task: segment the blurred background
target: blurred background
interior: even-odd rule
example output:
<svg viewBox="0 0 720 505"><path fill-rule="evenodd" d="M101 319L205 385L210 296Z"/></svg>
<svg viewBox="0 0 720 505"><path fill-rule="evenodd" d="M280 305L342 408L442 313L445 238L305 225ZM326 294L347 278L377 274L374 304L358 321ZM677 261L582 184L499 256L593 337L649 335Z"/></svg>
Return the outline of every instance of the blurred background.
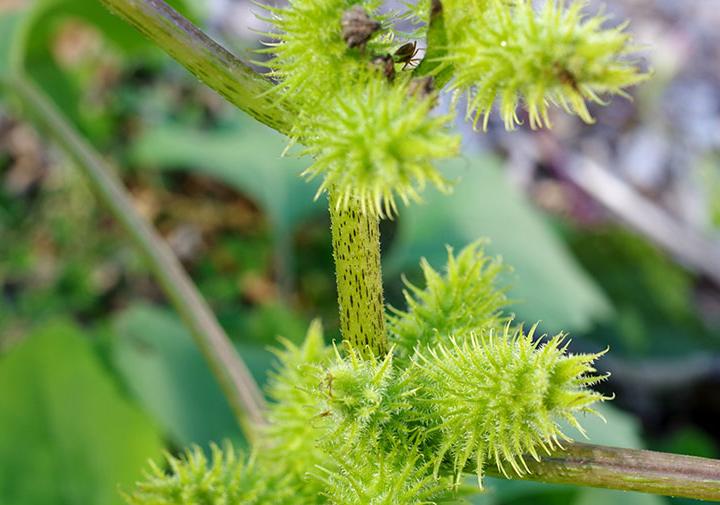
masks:
<svg viewBox="0 0 720 505"><path fill-rule="evenodd" d="M597 123L588 126L567 115L554 114L554 130L505 132L498 120L484 134L457 123L464 136L464 155L442 166L447 176L460 182L450 197L427 191L424 204L402 209L397 220L383 223L383 258L388 302L403 307L401 274L419 282L418 261L422 255L439 268L446 258L445 243L459 247L483 236L489 239L488 249L514 268L504 276L518 319L539 323L544 332L569 331L577 353L611 348L599 367L613 373L603 390L617 395L602 411L609 423L588 419L591 442L718 458L720 433L720 0L605 0L611 24L628 18L646 66L654 68L653 80L632 91L633 100L615 98L605 107L593 107ZM0 504L106 505L122 503L121 493L140 477L148 459L160 460L163 451L228 439L244 444L219 388L183 326L124 233L96 199L69 159L28 122L12 95L0 94ZM324 201L312 202L316 186L297 177L308 160L281 156L286 140L233 108L124 23L108 14L97 0L0 0L0 18L26 5L35 11L20 48L1 47L19 53L32 77L118 172L139 210L167 240L212 307L259 382L265 381L277 335L300 341L311 319L321 316L329 339L339 334L328 220ZM249 0L187 0L173 4L244 60L254 59L261 25ZM659 504L685 500L550 485L492 480L477 504Z"/></svg>

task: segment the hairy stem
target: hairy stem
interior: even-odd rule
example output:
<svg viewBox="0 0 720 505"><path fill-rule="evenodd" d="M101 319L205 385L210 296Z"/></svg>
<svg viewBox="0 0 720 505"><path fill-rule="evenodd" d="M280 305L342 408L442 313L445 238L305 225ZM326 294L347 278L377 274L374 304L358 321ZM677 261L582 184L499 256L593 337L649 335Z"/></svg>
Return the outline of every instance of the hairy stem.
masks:
<svg viewBox="0 0 720 505"><path fill-rule="evenodd" d="M291 125L291 114L280 100L280 96L271 92L274 86L272 82L260 75L212 39L162 0L102 0L108 9L131 24L166 52L195 76L230 102L262 123L283 133L289 133Z"/></svg>
<svg viewBox="0 0 720 505"><path fill-rule="evenodd" d="M559 451L536 462L530 457L525 458L531 473L520 476L513 474L510 468L507 476L511 478L565 484L570 484L627 491L634 491L664 495L714 501L720 501L720 461L703 458L647 451L618 448L576 443L567 444L564 451ZM507 477L497 468L487 468L484 473L498 477Z"/></svg>
<svg viewBox="0 0 720 505"><path fill-rule="evenodd" d="M379 225L379 216L361 211L358 205L351 204L347 209L339 209L335 196L330 194L330 209L333 251L335 263L341 331L343 338L354 346L365 356L381 356L387 353L387 341L385 331L385 318L380 258Z"/></svg>
<svg viewBox="0 0 720 505"><path fill-rule="evenodd" d="M254 380L212 312L168 246L144 220L134 207L131 198L121 184L111 174L110 168L86 141L79 135L42 91L25 77L14 77L7 80L9 87L19 98L24 108L36 121L39 126L49 133L74 161L90 183L96 195L115 218L123 227L142 254L163 290L191 331L197 344L211 368L247 437L252 440L255 428L264 423L264 399Z"/></svg>

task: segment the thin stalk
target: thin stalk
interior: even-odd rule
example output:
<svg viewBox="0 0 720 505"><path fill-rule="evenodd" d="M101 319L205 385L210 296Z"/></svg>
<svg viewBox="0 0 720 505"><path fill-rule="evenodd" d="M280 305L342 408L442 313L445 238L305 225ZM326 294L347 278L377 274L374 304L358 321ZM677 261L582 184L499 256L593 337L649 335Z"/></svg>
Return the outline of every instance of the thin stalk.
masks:
<svg viewBox="0 0 720 505"><path fill-rule="evenodd" d="M285 134L290 132L292 118L291 113L280 100L279 94L273 93L274 84L259 74L211 38L162 0L101 0L108 9L132 25L208 86L240 109L264 124Z"/></svg>
<svg viewBox="0 0 720 505"><path fill-rule="evenodd" d="M380 253L379 216L363 211L351 202L347 208L339 207L334 195L330 194L330 206L333 252L335 263L341 331L343 338L365 356L384 356L388 352L385 328L385 318Z"/></svg>
<svg viewBox="0 0 720 505"><path fill-rule="evenodd" d="M96 195L115 218L123 227L142 254L163 290L187 325L225 394L240 425L249 439L253 440L256 427L264 423L264 400L257 385L208 306L166 243L145 221L134 207L130 197L104 161L67 121L45 94L28 79L21 77L8 78L9 87L19 98L23 106L43 129L47 131L75 162L90 183Z"/></svg>
<svg viewBox="0 0 720 505"><path fill-rule="evenodd" d="M507 476L497 468L487 468L484 473L494 476L553 483L578 485L626 491L633 491L663 495L713 501L720 501L720 461L710 459L656 452L573 443L566 445L564 450L542 458L540 462L535 461L530 457L525 458L531 473L522 475L513 474L510 468Z"/></svg>

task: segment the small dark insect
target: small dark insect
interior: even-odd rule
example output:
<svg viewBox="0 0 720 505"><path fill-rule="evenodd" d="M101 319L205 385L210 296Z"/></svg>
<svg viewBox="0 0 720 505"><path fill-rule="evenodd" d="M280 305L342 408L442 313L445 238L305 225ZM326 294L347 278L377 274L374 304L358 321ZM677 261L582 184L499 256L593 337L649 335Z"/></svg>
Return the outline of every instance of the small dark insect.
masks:
<svg viewBox="0 0 720 505"><path fill-rule="evenodd" d="M393 55L393 58L396 63L402 63L404 64L402 68L404 70L408 65L413 64L418 62L419 60L414 58L418 52L417 43L413 41L404 44L397 49Z"/></svg>
<svg viewBox="0 0 720 505"><path fill-rule="evenodd" d="M433 76L426 76L424 77L416 78L411 81L408 86L408 94L412 96L416 96L422 99L432 96L435 90L435 85Z"/></svg>
<svg viewBox="0 0 720 505"><path fill-rule="evenodd" d="M342 35L349 48L360 47L364 47L373 34L381 28L381 24L370 18L366 11L360 5L356 5L344 12L341 21Z"/></svg>
<svg viewBox="0 0 720 505"><path fill-rule="evenodd" d="M392 56L389 54L382 55L377 55L372 58L370 63L373 68L382 72L385 77L392 82L395 77L395 63Z"/></svg>
<svg viewBox="0 0 720 505"><path fill-rule="evenodd" d="M328 372L325 379L326 382L328 387L328 397L331 398L333 397L333 392L332 388L333 386L334 376L329 372Z"/></svg>

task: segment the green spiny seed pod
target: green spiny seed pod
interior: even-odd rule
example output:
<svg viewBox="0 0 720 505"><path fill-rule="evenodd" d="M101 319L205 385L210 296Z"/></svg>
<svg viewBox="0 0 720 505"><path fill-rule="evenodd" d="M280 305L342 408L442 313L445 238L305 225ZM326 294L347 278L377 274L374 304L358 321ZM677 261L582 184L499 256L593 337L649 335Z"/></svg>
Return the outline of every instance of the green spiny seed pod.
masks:
<svg viewBox="0 0 720 505"><path fill-rule="evenodd" d="M408 308L403 311L390 307L389 326L392 343L397 346L399 356L405 358L411 356L416 346L421 349L446 341L448 335L468 335L473 331L480 331L503 326L506 319L500 312L508 302L504 292L497 287L497 277L503 268L501 260L484 255L484 241L478 241L466 247L456 256L448 246L448 261L444 272L439 272L432 268L426 260L420 261L426 286L423 290L405 281L407 288L404 293Z"/></svg>
<svg viewBox="0 0 720 505"><path fill-rule="evenodd" d="M382 26L387 26L388 16L379 14L377 10L381 2L374 0L361 2L354 0L291 0L286 7L274 7L258 4L269 13L269 17L259 17L271 24L275 31L264 34L274 42L266 42L267 48L260 51L271 55L271 59L263 64L270 69L270 74L280 82L277 91L285 98L289 99L305 113L312 115L316 106L337 93L343 84L365 74L367 70L367 60L364 54L379 54L389 51L393 35L390 30L383 30ZM363 34L359 18L364 15L365 25Z"/></svg>
<svg viewBox="0 0 720 505"><path fill-rule="evenodd" d="M340 449L333 452L331 456L336 465L335 471L320 466L314 477L324 483L325 493L329 502L334 505L428 505L440 503L451 497L450 489L452 482L446 477L437 478L433 476L431 463L423 461L421 455L411 448L394 450L389 452L368 451L368 447L350 447L346 444ZM458 503L456 496L452 503Z"/></svg>
<svg viewBox="0 0 720 505"><path fill-rule="evenodd" d="M445 60L455 68L454 88L469 92L468 114L474 114L475 125L482 116L485 127L496 100L507 129L511 129L518 123L517 108L522 103L528 112L531 127L550 126L548 104L555 104L591 123L592 119L585 100L602 103L601 94L624 94L623 89L646 79L648 74L640 72L631 56L633 49L628 34L624 32L625 25L607 29L603 28L606 18L602 16L585 16L583 1L573 1L567 9L565 0L546 0L537 12L531 0L518 0L512 3L505 0L474 0L482 14L473 18L457 15L446 20L450 40Z"/></svg>
<svg viewBox="0 0 720 505"><path fill-rule="evenodd" d="M268 386L268 394L273 401L268 410L268 425L263 428L262 437L258 444L258 454L269 475L279 474L286 478L295 497L295 503L315 503L322 491L317 481L307 480L307 473L327 458L317 441L328 433L328 419L319 415L322 411L321 381L318 377L332 359L332 349L324 344L322 327L317 319L310 326L303 344L299 346L285 340L285 348L275 353L279 359L278 371L271 374Z"/></svg>
<svg viewBox="0 0 720 505"><path fill-rule="evenodd" d="M384 447L404 446L409 438L412 403L415 390L411 388L408 375L393 367L393 356L391 351L381 360L371 357L364 359L357 350L348 345L344 358L336 351L336 360L327 370L324 376L326 410L332 417L332 422L335 426L331 440L354 440L360 443L374 444L379 441Z"/></svg>
<svg viewBox="0 0 720 505"><path fill-rule="evenodd" d="M242 454L238 454L229 445L223 450L216 446L212 446L212 458L210 462L199 446L188 449L180 460L167 454L167 461L170 468L169 475L153 463L144 482L138 484L134 492L125 497L130 505L196 505L200 504L217 505L235 503L289 503L271 496L271 484L267 478L257 467L253 461L246 462Z"/></svg>
<svg viewBox="0 0 720 505"><path fill-rule="evenodd" d="M592 404L608 399L588 387L603 380L606 376L596 375L592 363L604 353L574 355L566 353L568 342L562 333L545 342L533 339L534 327L528 334L512 329L508 323L503 332L491 331L477 334L461 340L451 339L449 343L424 352L416 358L418 365L431 382L432 401L436 410L442 435L436 461L436 472L444 461L449 461L458 476L466 469L467 460L473 459L480 484L485 464L491 460L507 476L506 464L518 475L528 472L524 459L527 455L539 460L539 452L561 447L561 439L570 440L561 430L559 423L562 419L584 433L576 417L580 413L593 413Z"/></svg>
<svg viewBox="0 0 720 505"><path fill-rule="evenodd" d="M308 126L308 136L303 140L307 148L303 153L312 156L315 161L304 173L310 178L322 175L324 179L318 191L318 195L325 191L333 191L335 206L346 209L351 203L362 211L383 216L391 216L397 212L396 197L405 203L419 199L419 193L428 182L442 189L446 187L445 180L433 165L434 160L455 156L459 148L459 136L448 133L449 115L435 116L429 115L433 105L433 99L408 96L407 84L389 85L382 76L374 75L367 79L365 85L356 84L348 87L328 102Z"/></svg>

